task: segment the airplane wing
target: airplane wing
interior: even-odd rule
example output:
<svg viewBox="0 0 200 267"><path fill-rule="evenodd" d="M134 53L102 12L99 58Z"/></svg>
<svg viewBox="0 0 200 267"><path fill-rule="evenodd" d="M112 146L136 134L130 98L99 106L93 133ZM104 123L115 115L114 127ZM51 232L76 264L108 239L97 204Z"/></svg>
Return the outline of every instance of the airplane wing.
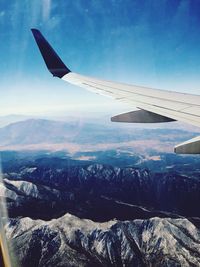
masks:
<svg viewBox="0 0 200 267"><path fill-rule="evenodd" d="M111 118L112 121L118 122L141 123L153 123L174 121L176 120L191 124L200 127L200 95L196 95L156 89L133 85L131 85L115 82L107 81L81 75L70 71L66 65L62 61L38 29L31 29L36 42L48 69L53 75L62 79L70 83L102 95L108 96L122 102L130 104L139 109L139 110L118 115ZM187 141L175 147L175 153L186 154L200 154L200 136Z"/></svg>

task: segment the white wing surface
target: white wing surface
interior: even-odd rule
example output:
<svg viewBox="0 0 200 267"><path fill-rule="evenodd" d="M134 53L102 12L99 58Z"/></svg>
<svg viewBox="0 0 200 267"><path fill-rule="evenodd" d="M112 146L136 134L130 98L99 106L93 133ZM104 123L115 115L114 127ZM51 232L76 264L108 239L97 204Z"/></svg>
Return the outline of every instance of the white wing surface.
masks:
<svg viewBox="0 0 200 267"><path fill-rule="evenodd" d="M63 80L84 88L106 96L111 96L117 100L130 104L134 106L172 119L181 121L189 123L200 127L200 95L193 95L155 89L130 85L119 83L110 82L84 76L71 72L62 77Z"/></svg>
<svg viewBox="0 0 200 267"><path fill-rule="evenodd" d="M135 111L119 115L112 118L111 121L128 122L140 122L144 123L161 122L167 122L176 120L191 124L200 127L200 95L195 95L163 90L144 87L102 80L77 74L70 71L61 60L50 45L38 30L32 29L33 34L47 67L52 74L70 83L102 95L108 96L122 102L130 104L140 109L139 111ZM175 147L175 152L179 153L200 154L200 137L190 140Z"/></svg>

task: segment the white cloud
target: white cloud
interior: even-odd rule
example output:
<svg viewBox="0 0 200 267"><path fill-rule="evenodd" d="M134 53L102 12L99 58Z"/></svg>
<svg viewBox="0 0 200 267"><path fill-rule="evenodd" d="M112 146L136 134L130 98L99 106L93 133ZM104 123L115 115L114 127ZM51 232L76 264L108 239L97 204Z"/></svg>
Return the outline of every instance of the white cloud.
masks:
<svg viewBox="0 0 200 267"><path fill-rule="evenodd" d="M42 12L43 20L45 21L49 19L51 10L51 0L43 0L42 3Z"/></svg>
<svg viewBox="0 0 200 267"><path fill-rule="evenodd" d="M5 11L1 11L0 13L0 17L4 17L5 13Z"/></svg>

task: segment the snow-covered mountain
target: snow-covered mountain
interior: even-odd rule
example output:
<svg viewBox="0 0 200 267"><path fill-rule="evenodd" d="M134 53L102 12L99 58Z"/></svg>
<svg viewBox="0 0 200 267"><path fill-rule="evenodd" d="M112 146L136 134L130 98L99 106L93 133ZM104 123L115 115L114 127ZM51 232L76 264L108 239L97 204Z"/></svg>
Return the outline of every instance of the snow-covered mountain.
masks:
<svg viewBox="0 0 200 267"><path fill-rule="evenodd" d="M8 207L11 215L29 216L34 218L49 219L53 216L58 217L68 212L83 218L89 218L95 220L102 221L109 220L113 218L124 219L144 218L144 210L138 210L138 206L144 207L150 211L155 211L154 216L158 215L158 210L177 214L188 217L200 217L198 205L200 194L200 181L196 173L186 175L182 175L173 171L168 173L153 173L147 170L133 167L121 168L101 164L73 165L69 165L68 160L56 158L42 158L34 161L16 163L16 166L12 165L10 171L9 168L5 169L4 178L4 186L6 189L1 186L1 191L8 200ZM23 209L15 209L16 206L21 206Z"/></svg>
<svg viewBox="0 0 200 267"><path fill-rule="evenodd" d="M199 209L200 187L199 172L187 166L188 170L184 175L170 168L168 172L153 172L146 169L132 166L126 167L116 167L108 165L74 160L67 157L46 155L45 157L36 157L32 154L21 158L14 153L11 157L5 153L3 173L4 183L0 185L0 195L6 199L10 218L9 222L6 226L7 235L15 247L16 255L23 267L52 266L89 266L93 267L104 266L160 266L199 266L200 254L199 238L200 234L200 216Z"/></svg>
<svg viewBox="0 0 200 267"><path fill-rule="evenodd" d="M104 223L96 223L90 220L80 219L67 213L66 215L58 219L49 221L33 220L29 218L13 219L6 225L6 231L8 239L13 241L13 245L17 253L17 257L23 267L68 266L78 267L85 266L109 267L114 266L118 267L123 266L130 266L139 267L143 266L164 267L185 266L183 267L199 266L200 258L200 230L196 228L193 224L186 219L154 218L146 220L122 221L111 221Z"/></svg>

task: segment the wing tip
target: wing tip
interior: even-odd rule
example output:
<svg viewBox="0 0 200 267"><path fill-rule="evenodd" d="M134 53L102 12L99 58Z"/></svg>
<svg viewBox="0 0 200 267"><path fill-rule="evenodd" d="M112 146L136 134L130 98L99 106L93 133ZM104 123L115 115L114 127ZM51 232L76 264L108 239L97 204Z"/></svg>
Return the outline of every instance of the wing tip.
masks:
<svg viewBox="0 0 200 267"><path fill-rule="evenodd" d="M34 32L41 32L39 30L35 28L31 28L31 31Z"/></svg>
<svg viewBox="0 0 200 267"><path fill-rule="evenodd" d="M48 69L52 74L54 76L61 78L65 75L71 72L63 62L60 58L55 51L44 37L41 32L37 29L35 28L31 28L32 33L39 49L43 58Z"/></svg>

